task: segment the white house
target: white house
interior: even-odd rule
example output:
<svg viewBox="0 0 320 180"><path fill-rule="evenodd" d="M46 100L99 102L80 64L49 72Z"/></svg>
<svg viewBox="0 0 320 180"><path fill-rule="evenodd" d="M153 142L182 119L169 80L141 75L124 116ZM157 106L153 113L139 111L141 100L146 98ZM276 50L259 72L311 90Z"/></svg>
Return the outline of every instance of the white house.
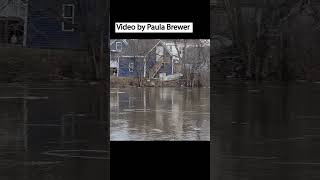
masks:
<svg viewBox="0 0 320 180"><path fill-rule="evenodd" d="M26 35L27 19L28 7L27 0L0 0L0 43L3 44L18 44L22 45L22 44L26 45Z"/></svg>

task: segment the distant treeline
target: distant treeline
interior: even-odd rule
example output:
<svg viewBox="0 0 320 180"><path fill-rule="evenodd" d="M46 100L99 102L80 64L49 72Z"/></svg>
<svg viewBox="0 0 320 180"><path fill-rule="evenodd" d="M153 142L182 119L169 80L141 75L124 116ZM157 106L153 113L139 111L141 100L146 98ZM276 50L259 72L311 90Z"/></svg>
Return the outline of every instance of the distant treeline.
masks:
<svg viewBox="0 0 320 180"><path fill-rule="evenodd" d="M239 78L260 81L266 80L283 81L299 80L320 81L320 53L319 49L320 41L320 7L311 1L300 0L296 1L291 1L281 0L277 1L217 0L222 3L216 3L212 4L211 22L212 42L211 57L215 74L215 78Z"/></svg>

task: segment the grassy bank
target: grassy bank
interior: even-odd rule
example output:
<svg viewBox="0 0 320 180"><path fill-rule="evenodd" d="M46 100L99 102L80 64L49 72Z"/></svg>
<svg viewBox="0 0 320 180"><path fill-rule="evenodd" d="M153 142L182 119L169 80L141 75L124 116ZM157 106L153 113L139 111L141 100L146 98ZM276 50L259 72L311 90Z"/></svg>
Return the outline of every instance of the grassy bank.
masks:
<svg viewBox="0 0 320 180"><path fill-rule="evenodd" d="M12 48L0 48L0 82L13 82L36 81L68 80L88 80L93 79L94 75L91 62L86 52L85 51L65 50L38 49L24 48L18 48L16 47Z"/></svg>
<svg viewBox="0 0 320 180"><path fill-rule="evenodd" d="M174 87L181 86L178 81L172 81L162 82L158 80L152 80L148 81L147 79L143 79L141 85L139 82L137 78L121 77L117 77L114 76L110 77L110 86L113 88L132 87Z"/></svg>

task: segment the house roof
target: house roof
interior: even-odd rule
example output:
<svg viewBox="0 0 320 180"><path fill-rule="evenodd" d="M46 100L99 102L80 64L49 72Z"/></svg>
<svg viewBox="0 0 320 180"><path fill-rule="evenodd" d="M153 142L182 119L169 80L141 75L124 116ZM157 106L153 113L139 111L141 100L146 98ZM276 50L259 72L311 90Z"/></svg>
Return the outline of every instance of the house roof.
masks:
<svg viewBox="0 0 320 180"><path fill-rule="evenodd" d="M110 41L110 45L111 45L118 40L122 41L125 45L128 45L128 43L126 39L111 39Z"/></svg>
<svg viewBox="0 0 320 180"><path fill-rule="evenodd" d="M173 53L172 52L162 40L159 40L148 52L146 55L148 55L148 53L150 53L156 46L160 44L165 48L166 48L167 52L172 56L173 56Z"/></svg>
<svg viewBox="0 0 320 180"><path fill-rule="evenodd" d="M164 42L163 42L159 39L128 39L124 41L128 42L126 48L123 48L122 52L119 53L119 55L124 56L146 56L158 45L162 45L168 52L172 57L172 53L165 44ZM112 43L113 43L116 41L114 40Z"/></svg>
<svg viewBox="0 0 320 180"><path fill-rule="evenodd" d="M139 57L143 57L147 56L159 45L165 48L166 52L168 52L171 57L179 57L178 51L177 51L172 48L169 47L172 46L174 42L173 40L165 39L122 39L120 40L126 44L124 45L127 45L123 48L121 52L117 52L117 56L128 57L134 57L132 56ZM186 50L192 52L193 50L197 45L193 44L196 43L191 41L189 42L188 40ZM205 48L209 48L210 46L210 41L208 40L203 41L205 42L200 41L203 43L203 47ZM111 44L121 39L113 39L110 43Z"/></svg>
<svg viewBox="0 0 320 180"><path fill-rule="evenodd" d="M135 56L145 56L149 51L159 40L149 39L129 39L128 41L127 39L128 45L127 47L123 49L122 54L122 55Z"/></svg>

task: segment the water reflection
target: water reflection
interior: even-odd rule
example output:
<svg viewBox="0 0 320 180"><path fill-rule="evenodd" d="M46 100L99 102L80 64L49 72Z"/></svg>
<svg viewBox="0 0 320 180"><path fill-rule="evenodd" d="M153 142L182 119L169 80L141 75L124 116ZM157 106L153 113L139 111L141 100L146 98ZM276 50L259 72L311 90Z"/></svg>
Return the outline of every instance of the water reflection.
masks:
<svg viewBox="0 0 320 180"><path fill-rule="evenodd" d="M319 109L320 101L320 84L312 83L297 83L293 84L277 83L265 83L258 87L253 87L250 83L236 82L216 82L211 95L213 105L212 109L213 117L211 140L211 179L219 180L240 179L253 180L258 179L265 180L274 179L278 180L287 179L295 180L310 179L319 179L320 175L320 157L319 153L320 147L320 113Z"/></svg>
<svg viewBox="0 0 320 180"><path fill-rule="evenodd" d="M0 84L0 180L77 180L100 179L108 179L109 168L108 163L109 156L107 139L106 122L107 115L100 112L107 112L103 102L105 100L106 88L100 85L76 84L71 85L61 84L36 84L20 85Z"/></svg>
<svg viewBox="0 0 320 180"><path fill-rule="evenodd" d="M111 131L111 140L210 140L210 133L209 94L209 89L205 88L128 88L126 89L111 89L110 101L111 115L110 129Z"/></svg>

